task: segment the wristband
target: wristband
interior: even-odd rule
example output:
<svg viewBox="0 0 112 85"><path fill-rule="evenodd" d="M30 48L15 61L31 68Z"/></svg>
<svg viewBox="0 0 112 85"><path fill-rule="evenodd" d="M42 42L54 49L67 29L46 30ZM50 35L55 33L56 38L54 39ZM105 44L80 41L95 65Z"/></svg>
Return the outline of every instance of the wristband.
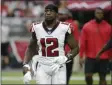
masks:
<svg viewBox="0 0 112 85"><path fill-rule="evenodd" d="M29 64L25 62L24 61L23 66L27 64Z"/></svg>
<svg viewBox="0 0 112 85"><path fill-rule="evenodd" d="M26 64L22 67L27 67L28 69L29 70L30 70L30 66L27 64Z"/></svg>
<svg viewBox="0 0 112 85"><path fill-rule="evenodd" d="M69 59L68 60L72 59L72 55L73 54L69 53L65 56Z"/></svg>

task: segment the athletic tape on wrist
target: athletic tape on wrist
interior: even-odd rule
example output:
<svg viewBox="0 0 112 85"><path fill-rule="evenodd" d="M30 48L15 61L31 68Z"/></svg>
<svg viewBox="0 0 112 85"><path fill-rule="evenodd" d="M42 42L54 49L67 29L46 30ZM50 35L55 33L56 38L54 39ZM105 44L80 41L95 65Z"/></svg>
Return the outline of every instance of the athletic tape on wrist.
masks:
<svg viewBox="0 0 112 85"><path fill-rule="evenodd" d="M30 71L30 66L27 64L26 64L22 67L27 67Z"/></svg>

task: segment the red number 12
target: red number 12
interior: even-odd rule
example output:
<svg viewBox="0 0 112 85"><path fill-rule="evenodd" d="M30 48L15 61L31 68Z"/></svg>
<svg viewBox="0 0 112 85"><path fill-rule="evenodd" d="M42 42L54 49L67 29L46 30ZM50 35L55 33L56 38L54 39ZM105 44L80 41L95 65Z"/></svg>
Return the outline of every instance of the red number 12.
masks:
<svg viewBox="0 0 112 85"><path fill-rule="evenodd" d="M59 51L58 50L52 51L57 48L58 48L58 39L56 38L41 38L40 42L42 47L42 56L49 56L50 57L59 56ZM50 44L52 45L47 46L45 45Z"/></svg>

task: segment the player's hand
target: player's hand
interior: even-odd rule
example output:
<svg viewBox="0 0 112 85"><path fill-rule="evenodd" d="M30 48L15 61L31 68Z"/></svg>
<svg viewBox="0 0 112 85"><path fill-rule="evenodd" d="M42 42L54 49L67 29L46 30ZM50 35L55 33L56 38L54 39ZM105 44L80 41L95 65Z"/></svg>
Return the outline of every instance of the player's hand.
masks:
<svg viewBox="0 0 112 85"><path fill-rule="evenodd" d="M60 56L56 59L56 63L60 64L61 65L65 63L67 63L71 62L73 58L72 59L72 54L69 53L65 56Z"/></svg>
<svg viewBox="0 0 112 85"><path fill-rule="evenodd" d="M31 69L29 65L27 64L26 63L23 67L23 75L24 75L29 71L31 71Z"/></svg>
<svg viewBox="0 0 112 85"><path fill-rule="evenodd" d="M83 65L85 62L85 57L81 58L80 57L79 63L82 68L83 66Z"/></svg>
<svg viewBox="0 0 112 85"><path fill-rule="evenodd" d="M23 84L29 84L31 80L31 71L27 71L24 76L23 82L25 83Z"/></svg>
<svg viewBox="0 0 112 85"><path fill-rule="evenodd" d="M57 56L55 63L61 65L67 62L68 58L65 56L59 56L58 58Z"/></svg>

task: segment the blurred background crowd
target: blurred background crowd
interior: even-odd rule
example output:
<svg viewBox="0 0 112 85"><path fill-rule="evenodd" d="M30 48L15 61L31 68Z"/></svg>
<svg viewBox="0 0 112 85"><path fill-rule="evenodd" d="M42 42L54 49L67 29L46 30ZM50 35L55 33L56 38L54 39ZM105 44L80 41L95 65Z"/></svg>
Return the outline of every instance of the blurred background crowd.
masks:
<svg viewBox="0 0 112 85"><path fill-rule="evenodd" d="M59 9L61 9L68 8L71 13L75 22L77 23L79 30L81 30L83 25L88 21L93 18L94 18L94 9L99 6L101 6L105 11L105 19L108 23L112 24L112 14L111 1L105 0L16 0L2 0L1 3L0 9L1 13L0 14L2 17L1 16L2 30L2 43L1 47L2 47L1 51L2 55L2 67L3 69L8 68L21 68L22 66L22 59L23 61L25 51L29 41L30 37L29 27L31 23L35 21L39 21L43 20L44 12L44 8L47 4L52 3L53 3L59 7Z"/></svg>

